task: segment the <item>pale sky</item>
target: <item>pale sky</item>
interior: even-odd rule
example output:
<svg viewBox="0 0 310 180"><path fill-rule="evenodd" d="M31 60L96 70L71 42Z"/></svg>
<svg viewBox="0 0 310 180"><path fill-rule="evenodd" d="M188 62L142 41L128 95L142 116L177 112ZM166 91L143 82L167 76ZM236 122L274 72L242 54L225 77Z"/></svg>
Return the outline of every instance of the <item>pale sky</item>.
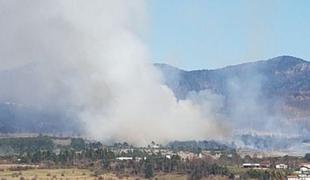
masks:
<svg viewBox="0 0 310 180"><path fill-rule="evenodd" d="M271 58L280 55L290 55L302 58L310 61L310 1L306 0L236 0L232 1L216 0L149 0L148 3L148 8L150 19L150 40L148 41L154 62L162 62L175 65L181 68L188 69L211 69L239 63Z"/></svg>

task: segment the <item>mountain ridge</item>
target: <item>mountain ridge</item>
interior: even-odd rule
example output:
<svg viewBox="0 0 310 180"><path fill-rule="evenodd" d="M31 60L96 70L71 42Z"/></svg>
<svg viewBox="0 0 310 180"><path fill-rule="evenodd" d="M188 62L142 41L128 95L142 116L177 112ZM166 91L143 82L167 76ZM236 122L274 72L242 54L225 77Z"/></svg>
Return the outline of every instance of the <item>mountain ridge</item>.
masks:
<svg viewBox="0 0 310 180"><path fill-rule="evenodd" d="M284 60L284 61L289 60L289 62L302 63L310 63L310 61L304 60L304 59L293 56L287 55L280 55L282 56L277 56L272 58L263 60L259 60L248 62L240 63L232 65L228 65L223 67L218 68L206 69L201 69L187 70L165 63L154 63L155 66L161 68L161 67L164 68L168 67L169 68L178 70L187 72L200 71L210 71L219 70L223 69L236 67L240 66L253 64L258 63L274 62L278 62L278 63Z"/></svg>
<svg viewBox="0 0 310 180"><path fill-rule="evenodd" d="M256 122L253 126L258 126L263 119L269 122L276 123L275 117L280 120L287 119L292 122L301 122L303 128L310 130L310 125L309 121L310 113L307 109L310 109L310 62L291 56L279 56L267 60L263 60L235 65L229 66L222 68L209 70L195 70L187 71L183 70L177 71L177 69L170 66L160 65L155 65L162 73L163 81L174 93L178 99L184 99L188 98L190 94L208 90L215 94L223 96L225 109L228 117L236 117L231 119L237 120L247 117L251 122ZM173 69L173 76L170 75L170 69Z"/></svg>
<svg viewBox="0 0 310 180"><path fill-rule="evenodd" d="M218 113L224 115L239 128L248 129L252 129L267 124L259 130L265 131L277 129L290 133L287 129L287 122L290 122L289 127L294 131L310 132L310 124L309 120L310 114L310 62L291 56L279 56L274 58L224 67L217 69L206 69L188 71L169 65L157 63L153 65L161 72L163 81L173 92L179 100L186 99L205 91L207 95L213 96L213 95L222 97L222 102L211 102L220 104L222 110ZM40 71L40 64L33 63L10 70L0 71L0 84L2 88L0 90L0 133L25 132L53 132L57 129L73 132L78 129L78 125L69 123L77 123L75 115L70 114L70 108L66 108L66 102L55 103L62 105L61 107L50 105L44 105L45 101L51 102L60 101L56 97L60 96L57 91L50 95L56 98L46 99L41 94L35 99L30 100L35 103L24 107L19 105L24 103L15 101L14 97L14 93L19 95L22 101L28 101L27 93L35 93L46 87L36 86L35 81L41 80L32 75L33 71ZM251 122L249 126L244 126L244 122ZM25 124L28 126L22 127L17 124ZM33 82L27 82L34 77ZM14 89L17 83L19 88ZM61 111L64 109L68 110L65 112Z"/></svg>
<svg viewBox="0 0 310 180"><path fill-rule="evenodd" d="M247 73L250 71L254 71L260 73L272 73L276 74L283 73L280 75L284 75L290 73L297 73L300 71L310 71L310 62L306 61L302 59L291 56L280 56L266 60L262 60L253 62L244 63L236 65L227 66L222 68L215 69L211 69L191 70L189 71L177 68L173 66L166 64L161 64L155 63L154 65L162 72L165 79L163 80L167 80L168 74L166 73L171 73L171 70L175 72L172 73L179 73L179 75L191 74L206 75L206 73L210 73L207 75L212 75L215 73L225 73L222 76L226 75L232 72L239 73L234 70L242 71L243 73ZM173 89L174 87L169 86Z"/></svg>

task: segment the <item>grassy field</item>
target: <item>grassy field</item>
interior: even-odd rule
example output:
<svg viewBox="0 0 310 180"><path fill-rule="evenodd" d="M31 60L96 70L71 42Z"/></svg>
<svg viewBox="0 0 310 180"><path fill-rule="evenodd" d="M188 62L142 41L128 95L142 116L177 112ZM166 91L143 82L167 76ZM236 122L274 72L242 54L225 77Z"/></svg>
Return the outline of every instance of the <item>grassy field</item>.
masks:
<svg viewBox="0 0 310 180"><path fill-rule="evenodd" d="M99 177L95 177L91 171L86 169L29 169L31 170L13 171L8 170L0 171L0 180L20 180L24 178L24 180L58 180L96 180L100 179ZM155 176L159 180L185 180L188 178L184 175L167 174L165 175L161 175ZM124 179L131 180L142 179L144 178L138 177L125 177L127 176L118 177L114 174L103 174L105 175L101 175L102 179L107 180L113 180Z"/></svg>
<svg viewBox="0 0 310 180"><path fill-rule="evenodd" d="M42 180L47 179L45 180L52 179L62 179L64 180L69 179L67 180L73 179L78 180L78 179L82 180L95 179L95 177L91 175L93 173L88 170L84 169L30 169L32 170L15 171L11 171L7 170L0 172L0 176L2 179L13 180L19 180L23 178L26 180L38 179Z"/></svg>
<svg viewBox="0 0 310 180"><path fill-rule="evenodd" d="M121 176L117 176L114 174L109 173L96 177L93 172L87 169L30 169L28 170L14 171L8 170L0 171L0 180L56 180L102 180L100 179L107 180L116 180L120 179L127 180L135 180L139 179L140 180L145 179L141 177L129 177L125 175ZM159 174L152 179L163 180L187 180L187 175L171 174ZM204 178L204 180L228 180L224 177L216 176L214 177Z"/></svg>

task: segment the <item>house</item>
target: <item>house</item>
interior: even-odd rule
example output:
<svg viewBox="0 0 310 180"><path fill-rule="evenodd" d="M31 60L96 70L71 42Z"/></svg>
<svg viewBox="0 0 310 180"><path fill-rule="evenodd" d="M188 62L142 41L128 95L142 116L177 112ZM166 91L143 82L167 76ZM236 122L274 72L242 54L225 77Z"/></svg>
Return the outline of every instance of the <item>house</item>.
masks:
<svg viewBox="0 0 310 180"><path fill-rule="evenodd" d="M306 163L302 163L300 166L300 172L303 174L310 174L310 164Z"/></svg>

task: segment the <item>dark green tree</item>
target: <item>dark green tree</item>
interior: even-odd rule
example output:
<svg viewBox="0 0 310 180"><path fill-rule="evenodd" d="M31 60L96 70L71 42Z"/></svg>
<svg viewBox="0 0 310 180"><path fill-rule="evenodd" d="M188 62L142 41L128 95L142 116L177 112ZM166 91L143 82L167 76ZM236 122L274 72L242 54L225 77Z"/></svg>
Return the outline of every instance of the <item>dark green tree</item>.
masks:
<svg viewBox="0 0 310 180"><path fill-rule="evenodd" d="M145 178L150 178L154 176L153 167L152 163L150 162L146 162L145 166L144 175L145 173Z"/></svg>

